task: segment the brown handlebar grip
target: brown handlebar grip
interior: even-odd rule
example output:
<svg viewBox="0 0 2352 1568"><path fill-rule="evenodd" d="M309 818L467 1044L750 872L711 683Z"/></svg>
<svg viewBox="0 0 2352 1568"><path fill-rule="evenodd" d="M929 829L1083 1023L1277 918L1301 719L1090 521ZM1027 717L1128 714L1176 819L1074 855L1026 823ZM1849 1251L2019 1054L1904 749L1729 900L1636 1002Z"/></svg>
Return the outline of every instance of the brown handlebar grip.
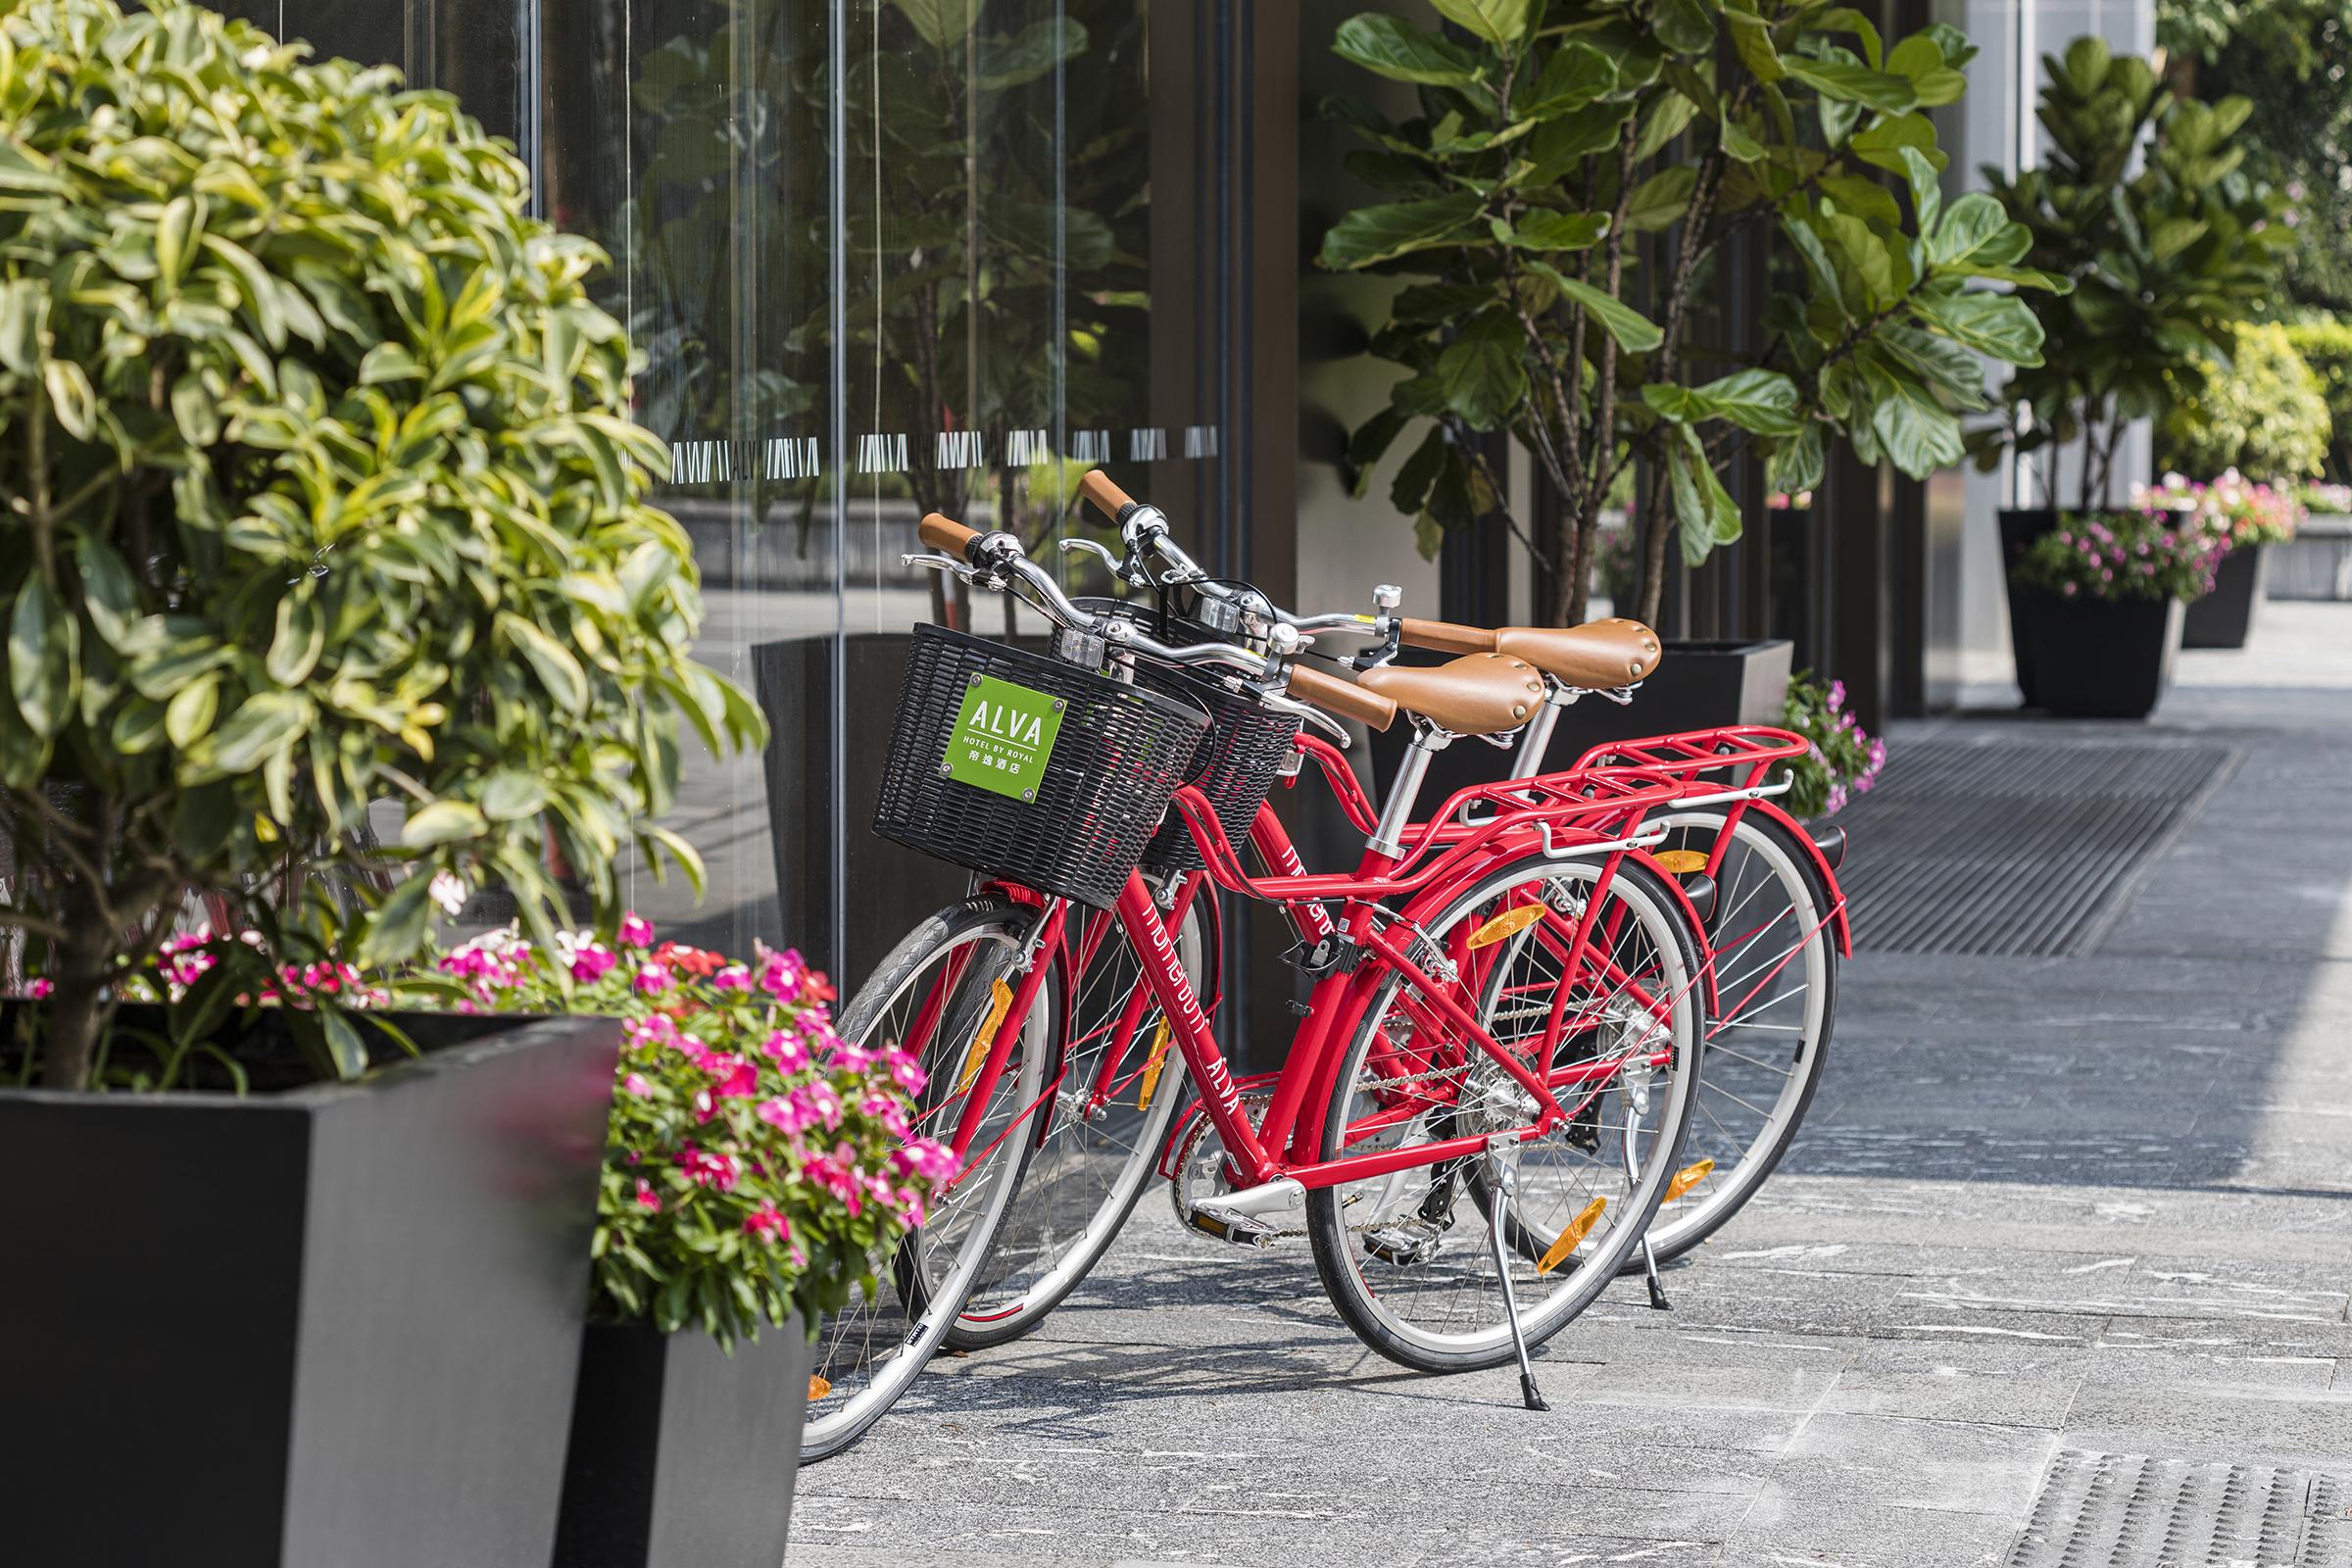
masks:
<svg viewBox="0 0 2352 1568"><path fill-rule="evenodd" d="M1385 731L1391 726L1397 712L1396 704L1383 696L1340 678L1300 664L1292 668L1287 695L1339 715L1358 720L1374 731Z"/></svg>
<svg viewBox="0 0 2352 1568"><path fill-rule="evenodd" d="M1401 643L1416 648L1457 655L1494 652L1497 645L1497 633L1494 630L1441 621L1405 617L1398 622Z"/></svg>
<svg viewBox="0 0 2352 1568"><path fill-rule="evenodd" d="M1107 517L1115 521L1122 510L1135 504L1131 498L1101 469L1088 470L1079 483L1081 494Z"/></svg>
<svg viewBox="0 0 2352 1568"><path fill-rule="evenodd" d="M923 516L918 525L918 536L925 545L937 551L954 556L960 560L967 560L969 545L981 536L979 531L961 524L940 514L933 513Z"/></svg>

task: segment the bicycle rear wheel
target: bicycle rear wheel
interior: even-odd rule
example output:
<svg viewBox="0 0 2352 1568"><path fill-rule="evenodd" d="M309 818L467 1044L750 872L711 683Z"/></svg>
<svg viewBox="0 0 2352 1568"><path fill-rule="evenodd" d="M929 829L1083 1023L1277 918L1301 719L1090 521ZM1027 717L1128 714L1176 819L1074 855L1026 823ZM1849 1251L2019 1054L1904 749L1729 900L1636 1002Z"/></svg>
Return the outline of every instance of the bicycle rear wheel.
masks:
<svg viewBox="0 0 2352 1568"><path fill-rule="evenodd" d="M856 1443L905 1393L941 1344L987 1257L1034 1144L1032 1129L1049 1064L1058 1053L1067 977L1051 975L1040 990L970 1142L962 1173L934 1201L925 1222L887 1258L876 1257L866 1288L819 1325L801 1457L805 1464L831 1456ZM1018 985L1016 967L1041 911L984 893L943 909L903 939L838 1016L837 1031L843 1040L867 1047L897 1043L918 1056L928 1079L918 1104L920 1128L944 1140L956 1130L974 1088L971 1077L1002 1020L999 987ZM1036 961L1061 964L1058 952L1044 952Z"/></svg>
<svg viewBox="0 0 2352 1568"><path fill-rule="evenodd" d="M1731 831L1717 876L1716 911L1709 923L1721 1016L1709 1019L1693 1122L1680 1163L1686 1179L1663 1204L1648 1234L1660 1261L1690 1251L1731 1219L1761 1187L1793 1141L1825 1069L1837 999L1838 956L1830 921L1830 895L1806 847L1783 820L1749 809ZM1723 808L1697 808L1653 817L1648 825L1665 829L1668 837L1651 852L1708 854L1722 837L1728 813Z"/></svg>
<svg viewBox="0 0 2352 1568"><path fill-rule="evenodd" d="M946 1340L956 1349L981 1349L1003 1345L1031 1331L1083 1281L1115 1239L1152 1178L1174 1115L1188 1098L1185 1060L1163 1031L1161 1011L1146 991L1138 958L1122 928L1110 923L1079 976L1070 1011L1069 1039L1035 1135L1036 1145L987 1261ZM1204 1003L1212 994L1214 954L1204 908L1214 890L1203 883L1172 933L1188 975Z"/></svg>
<svg viewBox="0 0 2352 1568"><path fill-rule="evenodd" d="M1533 1066L1557 996L1564 1024L1546 1086L1573 1115L1549 1135L1509 1147L1518 1188L1504 1234L1523 1329L1531 1348L1562 1329L1602 1291L1634 1249L1661 1198L1691 1115L1701 1023L1697 949L1677 903L1652 871L1623 860L1602 899L1593 947L1613 964L1613 973L1588 967L1561 997L1563 966L1550 962L1592 895L1600 864L1529 856L1483 872L1422 929L1459 963L1468 937L1508 929L1468 954L1479 965L1478 991L1497 1043ZM1306 1215L1319 1274L1338 1312L1369 1347L1409 1367L1439 1373L1501 1365L1515 1353L1485 1234L1489 1191L1473 1155L1310 1192ZM1392 973L1381 981L1342 1062L1324 1123L1320 1157L1332 1159L1524 1126L1534 1115L1533 1098ZM1498 922L1497 916L1537 904L1545 911L1531 924Z"/></svg>

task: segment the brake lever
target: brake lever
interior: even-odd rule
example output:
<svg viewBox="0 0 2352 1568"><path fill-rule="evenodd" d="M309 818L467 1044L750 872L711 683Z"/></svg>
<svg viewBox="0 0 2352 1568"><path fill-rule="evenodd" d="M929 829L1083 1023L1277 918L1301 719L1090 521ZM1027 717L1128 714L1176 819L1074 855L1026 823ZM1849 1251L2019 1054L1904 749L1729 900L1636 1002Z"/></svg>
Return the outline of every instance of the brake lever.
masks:
<svg viewBox="0 0 2352 1568"><path fill-rule="evenodd" d="M1133 587L1149 587L1148 579L1139 572L1131 568L1130 564L1096 541L1079 538L1066 538L1059 541L1059 549L1065 553L1088 553L1099 559L1114 579Z"/></svg>
<svg viewBox="0 0 2352 1568"><path fill-rule="evenodd" d="M1351 748L1352 738L1348 730L1333 717L1313 706L1280 694L1260 692L1259 696L1272 710L1295 714L1313 724L1329 735L1341 750Z"/></svg>

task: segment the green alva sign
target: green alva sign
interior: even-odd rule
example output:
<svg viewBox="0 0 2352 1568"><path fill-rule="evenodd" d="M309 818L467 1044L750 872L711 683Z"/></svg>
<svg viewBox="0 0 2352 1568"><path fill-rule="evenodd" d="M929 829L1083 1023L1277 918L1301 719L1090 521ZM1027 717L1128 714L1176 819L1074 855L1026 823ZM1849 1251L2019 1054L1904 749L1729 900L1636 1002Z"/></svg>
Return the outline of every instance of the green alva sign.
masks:
<svg viewBox="0 0 2352 1568"><path fill-rule="evenodd" d="M985 675L970 683L950 737L944 760L948 778L1018 800L1033 800L1054 746L1062 714L1059 701L1044 693Z"/></svg>

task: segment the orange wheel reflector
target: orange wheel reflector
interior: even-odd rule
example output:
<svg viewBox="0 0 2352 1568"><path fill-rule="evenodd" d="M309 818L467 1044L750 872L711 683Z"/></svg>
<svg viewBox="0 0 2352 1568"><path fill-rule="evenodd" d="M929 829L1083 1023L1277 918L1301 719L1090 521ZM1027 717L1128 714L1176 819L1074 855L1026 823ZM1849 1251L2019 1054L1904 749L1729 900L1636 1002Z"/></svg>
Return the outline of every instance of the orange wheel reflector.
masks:
<svg viewBox="0 0 2352 1568"><path fill-rule="evenodd" d="M1711 1157L1702 1159L1679 1171L1667 1186L1663 1201L1671 1202L1686 1195L1689 1191L1711 1174L1716 1165Z"/></svg>
<svg viewBox="0 0 2352 1568"><path fill-rule="evenodd" d="M1606 1198L1595 1198L1569 1225L1537 1263L1538 1275L1547 1275L1558 1267L1582 1242L1604 1212L1607 1202Z"/></svg>
<svg viewBox="0 0 2352 1568"><path fill-rule="evenodd" d="M1003 979L992 982L992 1004L969 1049L961 1069L956 1089L956 1094L962 1094L970 1088L994 1042L995 1037L1012 1003L1012 990Z"/></svg>
<svg viewBox="0 0 2352 1568"><path fill-rule="evenodd" d="M827 1379L811 1373L808 1378L808 1397L810 1403L820 1399L832 1393L832 1385Z"/></svg>
<svg viewBox="0 0 2352 1568"><path fill-rule="evenodd" d="M1654 855L1653 858L1660 867L1678 876L1704 870L1708 859L1707 853L1694 850L1673 850Z"/></svg>
<svg viewBox="0 0 2352 1568"><path fill-rule="evenodd" d="M1538 903L1524 905L1499 914L1481 925L1469 938L1466 945L1469 950L1477 950L1507 939L1541 920L1545 912L1545 906Z"/></svg>
<svg viewBox="0 0 2352 1568"><path fill-rule="evenodd" d="M1149 1055L1142 1074L1138 1106L1139 1110L1149 1109L1164 1069L1171 1037L1170 1021L1164 1015L1158 1022Z"/></svg>

